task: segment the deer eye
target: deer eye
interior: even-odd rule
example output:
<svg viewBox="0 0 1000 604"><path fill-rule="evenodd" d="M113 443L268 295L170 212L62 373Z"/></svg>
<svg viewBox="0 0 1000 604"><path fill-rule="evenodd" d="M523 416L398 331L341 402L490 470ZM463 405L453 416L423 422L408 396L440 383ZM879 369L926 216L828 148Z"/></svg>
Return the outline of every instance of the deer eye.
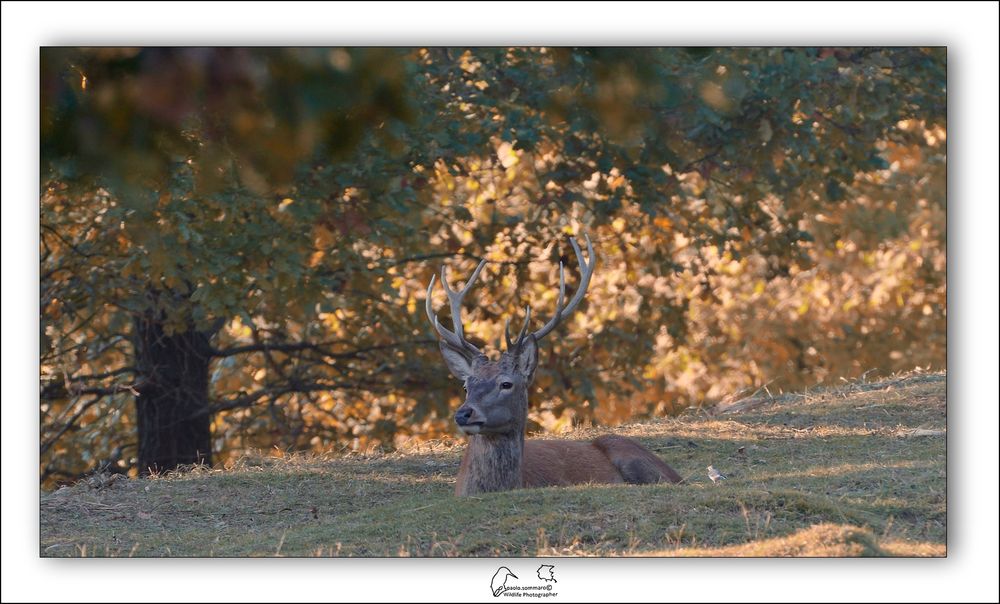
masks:
<svg viewBox="0 0 1000 604"><path fill-rule="evenodd" d="M508 390L512 388L513 384L509 382L503 382L501 385L501 389L506 390Z"/></svg>

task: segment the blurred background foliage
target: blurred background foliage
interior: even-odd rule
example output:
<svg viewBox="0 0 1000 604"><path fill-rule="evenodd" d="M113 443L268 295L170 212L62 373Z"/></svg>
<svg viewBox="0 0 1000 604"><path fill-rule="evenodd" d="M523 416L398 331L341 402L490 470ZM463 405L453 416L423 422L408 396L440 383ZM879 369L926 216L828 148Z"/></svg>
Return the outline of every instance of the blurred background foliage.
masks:
<svg viewBox="0 0 1000 604"><path fill-rule="evenodd" d="M221 463L251 448L294 450L366 449L453 435L451 416L462 390L450 381L422 307L431 273L447 263L453 284L465 280L481 257L490 260L465 312L470 339L495 351L506 319L518 326L526 303L538 318L552 314L562 259L571 291L579 275L567 236L589 233L598 254L597 269L582 309L545 342L532 398L531 428L559 431L580 423L610 424L662 415L756 389L796 389L844 377L945 365L946 58L941 48L487 48L483 49L43 48L41 55L40 308L40 478L49 485L98 469L136 473L200 460ZM434 307L448 314L439 288Z"/></svg>

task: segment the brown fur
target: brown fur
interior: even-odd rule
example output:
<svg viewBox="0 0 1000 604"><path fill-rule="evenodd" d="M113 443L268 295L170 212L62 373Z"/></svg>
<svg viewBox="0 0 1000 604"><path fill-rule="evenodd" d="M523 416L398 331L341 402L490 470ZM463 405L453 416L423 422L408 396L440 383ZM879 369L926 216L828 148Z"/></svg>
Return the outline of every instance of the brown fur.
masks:
<svg viewBox="0 0 1000 604"><path fill-rule="evenodd" d="M583 442L548 440L530 440L525 443L523 470L523 487L562 486L587 483L622 483L623 479L608 457L590 442Z"/></svg>
<svg viewBox="0 0 1000 604"><path fill-rule="evenodd" d="M676 483L681 482L682 478L676 471L654 454L637 442L629 438L615 435L605 435L594 440L593 445L604 453L628 483L641 484L665 481Z"/></svg>
<svg viewBox="0 0 1000 604"><path fill-rule="evenodd" d="M515 460L517 444L512 442L506 448L500 440L487 441L479 435L472 437L462 460L456 484L456 495L467 495L491 491L550 486L566 486L578 484L641 484L663 482L681 482L681 476L658 457L632 439L613 435L602 436L590 442L551 440L528 440L524 442L519 468ZM491 460L485 463L475 463L480 458Z"/></svg>

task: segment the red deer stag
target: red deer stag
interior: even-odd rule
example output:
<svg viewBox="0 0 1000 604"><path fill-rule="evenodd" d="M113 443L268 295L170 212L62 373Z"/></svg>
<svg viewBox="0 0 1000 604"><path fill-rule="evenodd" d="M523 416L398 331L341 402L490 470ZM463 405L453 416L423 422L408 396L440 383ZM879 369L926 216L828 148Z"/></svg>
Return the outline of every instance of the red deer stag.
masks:
<svg viewBox="0 0 1000 604"><path fill-rule="evenodd" d="M461 291L455 291L448 285L445 268L441 268L441 281L450 303L453 332L442 326L432 308L433 276L427 291L426 314L440 337L440 349L452 374L464 383L466 398L455 414L456 424L470 437L457 477L456 494L460 496L528 487L590 483L653 483L663 481L680 482L681 477L669 466L634 440L622 436L606 435L589 442L553 440L525 440L529 390L538 361L538 342L574 311L584 297L596 263L593 247L588 236L586 241L590 263L585 263L575 238L570 240L581 268L581 279L573 298L564 307L565 283L562 262L559 269L560 287L554 316L539 330L528 333L531 309L527 307L524 325L515 340L511 340L508 319L505 330L507 348L495 362L465 339L461 315L462 300L474 284L487 260L482 260Z"/></svg>

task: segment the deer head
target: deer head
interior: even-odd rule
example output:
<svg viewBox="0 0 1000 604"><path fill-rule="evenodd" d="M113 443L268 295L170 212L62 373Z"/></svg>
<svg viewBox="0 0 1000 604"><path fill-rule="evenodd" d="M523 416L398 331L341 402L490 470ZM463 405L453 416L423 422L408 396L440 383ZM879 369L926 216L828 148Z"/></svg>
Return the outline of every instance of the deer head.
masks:
<svg viewBox="0 0 1000 604"><path fill-rule="evenodd" d="M581 268L581 279L573 298L565 305L565 284L563 263L559 267L559 292L554 316L537 331L528 332L531 315L531 306L526 307L525 321L516 339L511 339L509 318L505 327L506 349L497 360L491 360L476 347L465 339L461 316L462 300L474 284L487 261L482 261L460 291L452 290L448 283L445 267L441 268L441 283L449 299L452 321L452 331L442 326L432 308L431 296L435 281L433 276L427 291L426 304L427 315L440 337L440 349L452 374L464 383L466 398L455 414L455 420L461 430L470 435L524 435L528 405L528 389L533 379L538 360L538 343L576 309L585 294L595 267L596 257L589 237L585 236L590 262L585 262L575 238L570 240Z"/></svg>

